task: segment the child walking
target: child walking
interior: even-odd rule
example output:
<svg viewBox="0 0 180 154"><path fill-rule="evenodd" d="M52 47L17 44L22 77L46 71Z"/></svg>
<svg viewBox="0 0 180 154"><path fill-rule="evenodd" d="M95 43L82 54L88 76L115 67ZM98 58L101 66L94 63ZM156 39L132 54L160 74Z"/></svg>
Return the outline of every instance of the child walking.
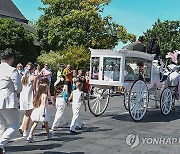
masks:
<svg viewBox="0 0 180 154"><path fill-rule="evenodd" d="M83 86L81 82L77 81L79 82L76 82L76 87L77 89L73 91L72 92L69 98L69 100L70 102L72 98L73 99L72 106L73 115L70 127L70 131L71 133L75 133L76 127L79 127L81 130L84 124L80 122L80 111L82 100L83 102L83 104L85 108L85 112L86 110L86 104L84 98L84 94L81 90Z"/></svg>
<svg viewBox="0 0 180 154"><path fill-rule="evenodd" d="M66 124L67 126L67 123L64 117L63 116L64 110L67 103L68 88L67 85L64 85L64 78L61 78L57 80L54 84L55 89L54 92L54 99L56 99L55 103L56 105L56 112L55 116L54 121L51 128L53 134L55 133L53 132L55 128L57 128L59 124L59 121L62 120L63 122L64 127Z"/></svg>
<svg viewBox="0 0 180 154"><path fill-rule="evenodd" d="M49 115L47 94L48 90L48 85L44 83L40 83L39 86L37 93L34 99L33 106L34 104L34 110L32 111L31 118L33 123L31 128L30 131L29 136L27 138L28 141L32 143L36 141L34 140L33 135L34 131L38 124L38 122L44 122L45 127L47 134L47 139L51 139L52 137L52 136L49 132L48 121L49 123L49 117L50 119Z"/></svg>

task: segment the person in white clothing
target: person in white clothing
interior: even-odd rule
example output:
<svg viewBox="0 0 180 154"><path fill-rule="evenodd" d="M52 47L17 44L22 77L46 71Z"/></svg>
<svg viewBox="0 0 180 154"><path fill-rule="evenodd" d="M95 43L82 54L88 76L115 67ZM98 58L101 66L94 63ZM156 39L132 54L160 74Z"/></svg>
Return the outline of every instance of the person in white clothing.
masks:
<svg viewBox="0 0 180 154"><path fill-rule="evenodd" d="M72 90L75 90L76 88L76 81L78 80L76 70L73 70L73 74L72 83Z"/></svg>
<svg viewBox="0 0 180 154"><path fill-rule="evenodd" d="M82 128L84 124L80 122L80 111L82 100L85 108L85 112L86 110L86 104L84 98L84 94L82 90L81 90L83 86L81 82L77 81L79 82L76 82L76 87L77 89L73 91L72 92L68 100L68 101L72 101L70 100L73 99L72 106L73 115L70 127L70 131L71 133L75 133L76 127L79 127L79 129L83 129Z"/></svg>
<svg viewBox="0 0 180 154"><path fill-rule="evenodd" d="M11 50L10 49L6 49L6 50L1 52L1 56L0 73L0 154L3 154L4 148L5 146L9 141L15 133L18 128L19 124L19 120L18 101L17 94L21 92L22 88L22 84L21 81L20 76L16 68L10 66L13 64L13 54Z"/></svg>
<svg viewBox="0 0 180 154"><path fill-rule="evenodd" d="M63 79L62 77L58 79L54 84L55 89L54 92L54 99L56 99L55 103L56 107L56 112L53 124L52 125L51 130L54 131L54 129L58 127L60 119L61 121L62 119L64 127L67 123L63 115L66 104L67 106L68 94L68 89L67 85L64 85L64 77Z"/></svg>
<svg viewBox="0 0 180 154"><path fill-rule="evenodd" d="M17 69L19 73L21 78L22 78L22 77L24 74L25 73L23 69L23 65L20 63L19 63L16 68L17 68Z"/></svg>
<svg viewBox="0 0 180 154"><path fill-rule="evenodd" d="M51 84L51 78L52 74L51 70L48 66L48 64L45 64L43 70L42 68L42 73L45 79L46 77L49 81L49 88Z"/></svg>
<svg viewBox="0 0 180 154"><path fill-rule="evenodd" d="M48 85L44 83L42 83L40 82L38 90L33 102L34 108L33 112L32 110L31 118L33 122L33 124L30 130L29 136L27 138L28 141L32 143L35 142L34 137L33 139L33 134L38 124L38 122L44 122L45 127L47 134L47 139L51 139L52 137L52 136L49 132L49 128L48 124L50 120L50 117L49 112L47 95L48 89Z"/></svg>
<svg viewBox="0 0 180 154"><path fill-rule="evenodd" d="M24 76L22 77L22 81L23 87L22 92L20 94L20 110L21 110L25 111L25 115L24 115L22 123L19 129L19 131L22 135L23 133L23 137L27 137L27 132L30 120L31 113L33 109L33 100L36 88L36 80L37 78L34 74L33 76L34 69L34 65L32 64L28 64L27 70L25 72Z"/></svg>

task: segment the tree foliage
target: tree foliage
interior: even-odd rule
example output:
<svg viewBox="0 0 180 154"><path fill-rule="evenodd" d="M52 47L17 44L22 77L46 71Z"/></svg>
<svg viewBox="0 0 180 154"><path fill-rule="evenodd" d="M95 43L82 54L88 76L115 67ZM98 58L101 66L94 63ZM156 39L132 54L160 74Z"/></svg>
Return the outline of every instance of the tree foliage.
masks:
<svg viewBox="0 0 180 154"><path fill-rule="evenodd" d="M63 56L64 64L71 64L72 68L76 70L80 69L87 70L90 64L90 52L88 51L81 45L82 46L69 46L65 48L64 48L63 52Z"/></svg>
<svg viewBox="0 0 180 154"><path fill-rule="evenodd" d="M36 58L37 58L37 54L35 51L34 41L33 37L31 33L24 29L24 27L14 21L15 20L9 19L4 19L0 18L0 50L3 50L7 48L12 48L12 49L15 53L15 64L19 63L20 62L24 64L27 64L28 61L35 62Z"/></svg>
<svg viewBox="0 0 180 154"><path fill-rule="evenodd" d="M74 46L82 45L86 48L113 48L117 45L119 41L127 42L129 40L132 42L135 38L133 34L129 34L124 27L112 21L112 17L110 16L102 17L100 13L103 12L104 6L109 4L111 0L41 0L47 6L41 9L45 12L39 19L37 25L37 34L43 44L46 51L54 50L61 50L68 45L76 45Z"/></svg>
<svg viewBox="0 0 180 154"><path fill-rule="evenodd" d="M56 73L60 64L63 64L64 60L63 62L63 55L59 52L55 52L51 50L49 53L43 52L45 53L43 53L37 58L37 62L40 63L44 64L46 63L50 66L51 70L52 68L53 76L56 76Z"/></svg>
<svg viewBox="0 0 180 154"><path fill-rule="evenodd" d="M156 35L158 40L159 46L160 44L160 49L161 53L163 56L167 54L167 52L173 51L176 50L180 50L180 21L171 21L167 20L165 21L161 21L159 18L152 27L152 29L149 29L144 33L146 42L148 43L152 35Z"/></svg>

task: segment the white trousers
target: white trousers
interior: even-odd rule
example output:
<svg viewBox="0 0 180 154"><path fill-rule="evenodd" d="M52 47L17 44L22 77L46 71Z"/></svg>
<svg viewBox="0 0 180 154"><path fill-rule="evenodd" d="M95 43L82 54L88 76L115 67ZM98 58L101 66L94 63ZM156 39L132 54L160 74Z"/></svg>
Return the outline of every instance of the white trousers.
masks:
<svg viewBox="0 0 180 154"><path fill-rule="evenodd" d="M19 113L18 109L0 109L0 148L4 148L4 147L9 141L15 133L19 126Z"/></svg>
<svg viewBox="0 0 180 154"><path fill-rule="evenodd" d="M56 126L57 128L61 119L64 125L66 123L66 121L63 115L66 104L65 100L61 97L57 97L56 100L56 112L55 116L54 121L51 128L53 130Z"/></svg>
<svg viewBox="0 0 180 154"><path fill-rule="evenodd" d="M80 113L81 103L76 103L78 104L72 104L72 107L73 115L70 127L70 130L75 131L76 126L77 127L81 127L83 124L80 119Z"/></svg>

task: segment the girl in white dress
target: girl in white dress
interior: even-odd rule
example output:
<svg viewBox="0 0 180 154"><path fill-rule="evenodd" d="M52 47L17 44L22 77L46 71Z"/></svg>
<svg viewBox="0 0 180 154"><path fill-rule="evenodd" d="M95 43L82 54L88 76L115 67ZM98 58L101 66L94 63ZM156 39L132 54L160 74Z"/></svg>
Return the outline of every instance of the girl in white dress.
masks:
<svg viewBox="0 0 180 154"><path fill-rule="evenodd" d="M24 135L22 136L25 137L27 136L27 132L30 120L30 116L33 108L34 89L34 85L36 78L33 74L34 70L34 66L35 65L31 64L26 65L28 66L26 71L22 78L22 82L23 86L22 92L20 94L20 110L24 110L25 112L25 114L21 125L19 129L20 133Z"/></svg>
<svg viewBox="0 0 180 154"><path fill-rule="evenodd" d="M64 124L64 126L68 124L67 123L63 115L66 104L67 106L67 101L68 89L67 85L64 85L64 78L61 78L57 80L54 84L55 89L54 92L54 97L56 100L56 112L55 116L54 121L51 128L53 134L54 129L58 127L60 119L61 120L62 120Z"/></svg>
<svg viewBox="0 0 180 154"><path fill-rule="evenodd" d="M50 119L49 111L48 106L48 100L47 95L48 89L48 85L44 83L40 83L39 86L38 90L33 102L34 108L33 112L32 110L31 118L33 122L33 124L30 130L29 136L27 138L28 141L32 143L34 142L33 135L34 131L38 124L38 122L44 122L45 127L47 134L47 139L51 139L52 137L52 136L49 132L49 128L48 123Z"/></svg>
<svg viewBox="0 0 180 154"><path fill-rule="evenodd" d="M72 98L73 99L72 106L73 115L70 127L70 131L71 133L75 133L76 126L77 127L81 128L80 129L82 128L84 124L80 122L80 111L82 100L83 102L83 104L85 108L85 112L86 110L86 106L84 98L84 94L81 89L82 89L83 86L81 82L76 82L76 87L77 89L72 92L69 98L69 100L70 102Z"/></svg>

